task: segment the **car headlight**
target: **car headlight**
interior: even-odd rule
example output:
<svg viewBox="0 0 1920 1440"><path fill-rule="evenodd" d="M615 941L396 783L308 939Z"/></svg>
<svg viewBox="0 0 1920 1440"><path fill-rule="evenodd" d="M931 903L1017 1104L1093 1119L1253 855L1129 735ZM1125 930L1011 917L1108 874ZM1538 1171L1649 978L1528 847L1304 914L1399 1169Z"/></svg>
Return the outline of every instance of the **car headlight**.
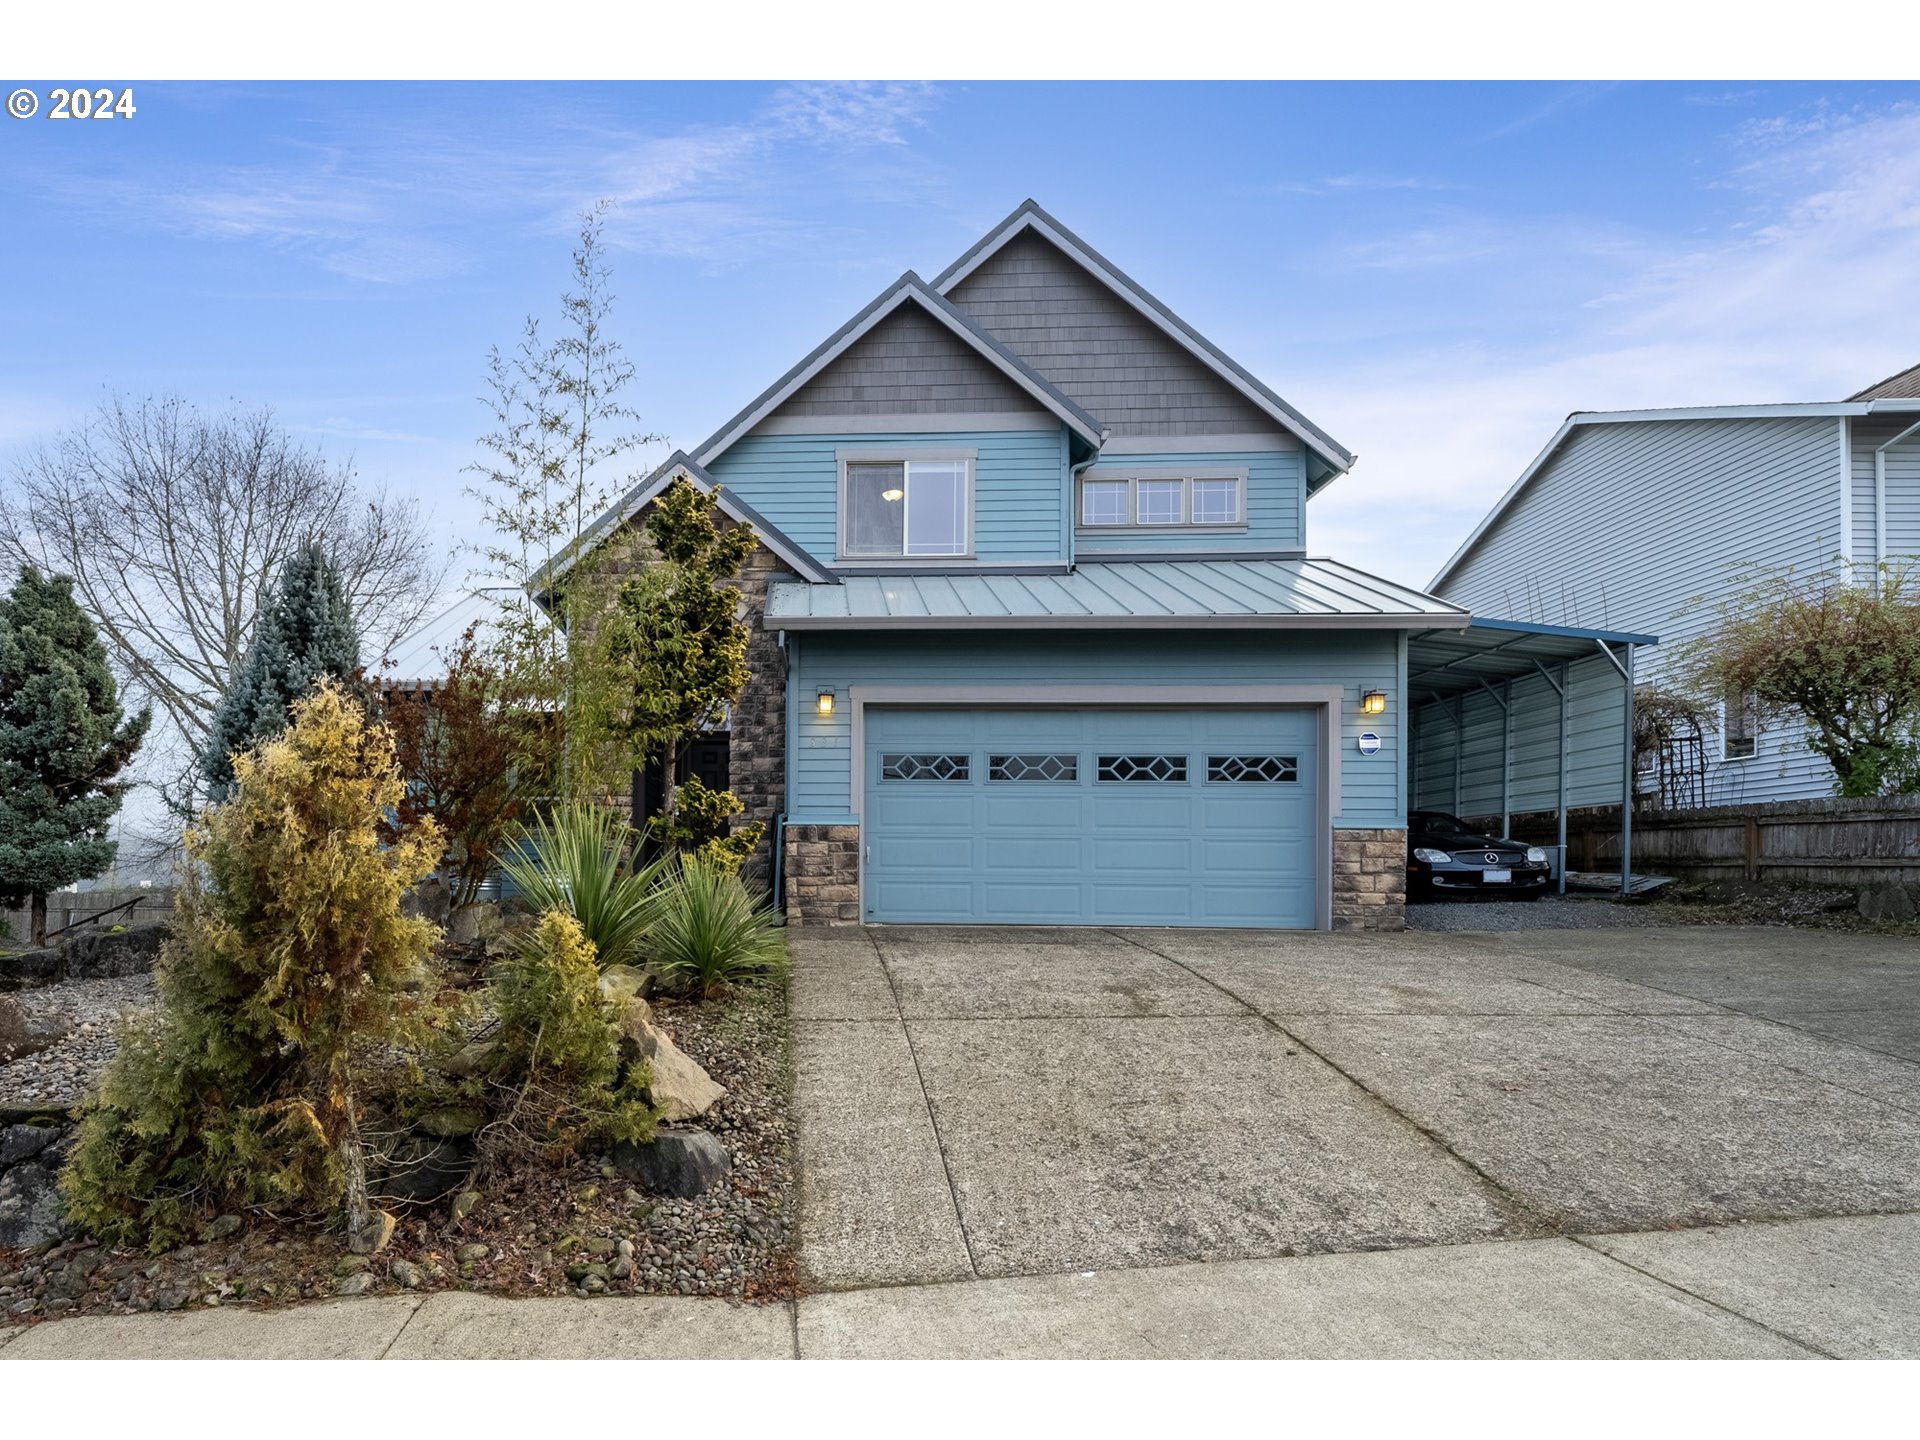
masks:
<svg viewBox="0 0 1920 1440"><path fill-rule="evenodd" d="M1441 864L1450 863L1452 858L1447 852L1425 847L1415 849L1412 853L1413 858L1417 861L1428 864Z"/></svg>
<svg viewBox="0 0 1920 1440"><path fill-rule="evenodd" d="M1544 863L1548 858L1545 850L1539 847L1529 847L1526 852L1527 861L1533 863Z"/></svg>

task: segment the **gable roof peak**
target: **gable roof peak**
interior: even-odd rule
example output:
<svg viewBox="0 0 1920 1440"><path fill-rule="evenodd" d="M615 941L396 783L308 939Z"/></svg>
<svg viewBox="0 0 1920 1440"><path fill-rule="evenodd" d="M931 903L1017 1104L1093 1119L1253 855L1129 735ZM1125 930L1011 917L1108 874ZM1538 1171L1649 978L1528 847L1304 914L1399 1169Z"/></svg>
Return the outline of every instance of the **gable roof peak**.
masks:
<svg viewBox="0 0 1920 1440"><path fill-rule="evenodd" d="M691 453L698 462L708 465L861 338L907 302L918 305L1096 450L1106 437L1101 423L909 269Z"/></svg>
<svg viewBox="0 0 1920 1440"><path fill-rule="evenodd" d="M1031 231L1057 248L1192 355L1281 428L1293 434L1328 467L1327 479L1351 469L1356 457L1153 295L1043 208L1037 201L1029 197L935 277L931 287L944 298L1017 236Z"/></svg>

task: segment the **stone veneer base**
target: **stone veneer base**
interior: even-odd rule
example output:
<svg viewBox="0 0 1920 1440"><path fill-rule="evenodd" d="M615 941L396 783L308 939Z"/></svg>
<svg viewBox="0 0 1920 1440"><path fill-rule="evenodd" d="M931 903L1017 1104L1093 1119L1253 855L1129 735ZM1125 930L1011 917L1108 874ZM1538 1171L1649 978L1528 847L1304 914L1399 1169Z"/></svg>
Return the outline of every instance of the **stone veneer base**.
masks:
<svg viewBox="0 0 1920 1440"><path fill-rule="evenodd" d="M1406 830L1398 828L1336 829L1333 833L1332 929L1336 931L1399 931L1406 927ZM796 925L852 925L860 923L858 850L860 833L858 825L791 825L786 829L783 868L789 922Z"/></svg>
<svg viewBox="0 0 1920 1440"><path fill-rule="evenodd" d="M1337 829L1333 830L1332 930L1337 931L1400 931L1406 925L1406 829L1398 828Z"/></svg>
<svg viewBox="0 0 1920 1440"><path fill-rule="evenodd" d="M843 825L787 825L785 832L783 871L788 921L793 925L859 925L859 825Z"/></svg>

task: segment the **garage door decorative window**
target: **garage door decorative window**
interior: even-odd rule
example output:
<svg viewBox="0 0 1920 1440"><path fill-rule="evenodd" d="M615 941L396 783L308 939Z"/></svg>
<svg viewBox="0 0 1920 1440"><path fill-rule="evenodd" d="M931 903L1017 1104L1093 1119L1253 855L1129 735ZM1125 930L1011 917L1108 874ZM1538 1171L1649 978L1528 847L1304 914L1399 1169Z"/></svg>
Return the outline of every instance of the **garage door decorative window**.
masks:
<svg viewBox="0 0 1920 1440"><path fill-rule="evenodd" d="M1208 756L1207 776L1208 782L1252 782L1289 783L1298 781L1298 762L1296 756L1257 755L1253 756Z"/></svg>
<svg viewBox="0 0 1920 1440"><path fill-rule="evenodd" d="M1156 782L1185 783L1188 777L1187 757L1180 755L1148 755L1144 756L1102 755L1098 757L1097 777L1100 782Z"/></svg>
<svg viewBox="0 0 1920 1440"><path fill-rule="evenodd" d="M1024 754L1002 755L989 755L989 781L1034 781L1072 782L1077 780L1077 754Z"/></svg>
<svg viewBox="0 0 1920 1440"><path fill-rule="evenodd" d="M882 754L881 779L890 781L968 781L970 774L970 756L963 754Z"/></svg>

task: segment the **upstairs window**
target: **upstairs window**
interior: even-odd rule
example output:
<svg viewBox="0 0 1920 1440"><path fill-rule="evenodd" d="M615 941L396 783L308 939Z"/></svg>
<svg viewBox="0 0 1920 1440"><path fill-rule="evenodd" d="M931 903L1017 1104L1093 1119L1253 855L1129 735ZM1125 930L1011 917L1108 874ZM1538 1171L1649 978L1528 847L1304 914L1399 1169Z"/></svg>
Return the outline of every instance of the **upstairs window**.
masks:
<svg viewBox="0 0 1920 1440"><path fill-rule="evenodd" d="M1231 528L1246 525L1245 473L1186 473L1156 469L1125 477L1086 476L1080 484L1078 524L1082 530L1133 528L1140 529Z"/></svg>
<svg viewBox="0 0 1920 1440"><path fill-rule="evenodd" d="M969 461L957 460L849 461L845 465L843 555L850 558L889 558L963 556L969 553Z"/></svg>

